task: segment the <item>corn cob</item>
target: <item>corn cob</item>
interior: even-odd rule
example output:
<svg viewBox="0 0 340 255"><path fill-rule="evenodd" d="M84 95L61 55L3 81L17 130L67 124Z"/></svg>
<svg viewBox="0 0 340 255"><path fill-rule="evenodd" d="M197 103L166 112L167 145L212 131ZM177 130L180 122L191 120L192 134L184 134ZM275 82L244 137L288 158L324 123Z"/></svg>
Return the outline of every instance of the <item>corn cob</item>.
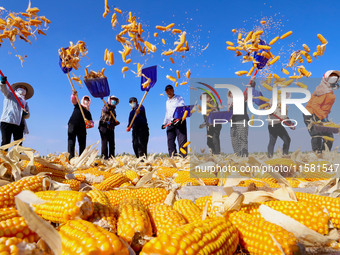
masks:
<svg viewBox="0 0 340 255"><path fill-rule="evenodd" d="M239 71L235 72L236 75L241 76L248 73L248 71Z"/></svg>
<svg viewBox="0 0 340 255"><path fill-rule="evenodd" d="M280 56L277 56L273 58L268 64L268 65L272 65L280 59Z"/></svg>
<svg viewBox="0 0 340 255"><path fill-rule="evenodd" d="M299 202L293 201L268 201L261 204L266 205L298 221L302 224L311 229L321 234L328 234L329 231L328 226L329 217L327 213L322 210L322 207L315 205L311 203L300 201ZM256 217L261 218L261 216L258 210L260 203L255 203L250 205L242 206L241 210L252 215Z"/></svg>
<svg viewBox="0 0 340 255"><path fill-rule="evenodd" d="M51 173L51 177L59 177L64 178L65 176L65 171L61 170L55 169L48 167L45 166L40 163L34 161L35 173L39 173L44 172ZM30 161L25 161L22 166L22 169L26 168L26 167L29 162Z"/></svg>
<svg viewBox="0 0 340 255"><path fill-rule="evenodd" d="M207 213L209 214L213 211L212 204L212 197L210 196L203 196L205 197L201 197L195 200L195 205L197 205L199 209L203 211L206 204L207 203L208 203L207 208ZM224 198L229 197L225 195L225 196L221 197Z"/></svg>
<svg viewBox="0 0 340 255"><path fill-rule="evenodd" d="M133 187L134 185L133 184L129 182L126 182L122 184L118 187L120 188L125 187Z"/></svg>
<svg viewBox="0 0 340 255"><path fill-rule="evenodd" d="M159 167L156 172L156 175L162 179L169 178L173 176L173 174L177 172L178 170L177 168L171 167L165 167L161 166L163 167Z"/></svg>
<svg viewBox="0 0 340 255"><path fill-rule="evenodd" d="M283 68L281 69L283 70L281 70L284 74L289 75L289 71Z"/></svg>
<svg viewBox="0 0 340 255"><path fill-rule="evenodd" d="M202 210L190 200L186 199L179 199L174 203L173 208L181 214L182 214L185 219L188 223L197 222L201 220L202 218Z"/></svg>
<svg viewBox="0 0 340 255"><path fill-rule="evenodd" d="M152 228L150 220L147 211L141 202L138 198L126 198L123 202L119 204L115 210L117 210L117 235L130 244L131 244L133 238L136 233L138 233L142 236L152 236Z"/></svg>
<svg viewBox="0 0 340 255"><path fill-rule="evenodd" d="M78 170L74 172L73 173L74 178L79 181L82 182L86 182L90 184L103 182L105 180L113 175L112 173L99 170L98 169L97 167L93 167L85 170Z"/></svg>
<svg viewBox="0 0 340 255"><path fill-rule="evenodd" d="M328 42L321 34L317 34L318 39L319 39L322 44L327 44Z"/></svg>
<svg viewBox="0 0 340 255"><path fill-rule="evenodd" d="M173 209L169 206L164 204L159 203L157 204L153 204L148 207L148 209L152 226L153 229L156 236L157 236L164 233L168 233L183 225L187 223L185 219L178 211Z"/></svg>
<svg viewBox="0 0 340 255"><path fill-rule="evenodd" d="M306 52L310 52L310 48L305 44L302 45L304 49Z"/></svg>
<svg viewBox="0 0 340 255"><path fill-rule="evenodd" d="M125 175L134 185L139 181L140 177L135 171L131 170L126 170L125 173Z"/></svg>
<svg viewBox="0 0 340 255"><path fill-rule="evenodd" d="M296 165L295 161L291 160L293 159L285 158L273 158L275 159L270 159L265 161L266 164L269 165L279 165L290 166L294 166Z"/></svg>
<svg viewBox="0 0 340 255"><path fill-rule="evenodd" d="M280 39L282 39L286 38L292 34L294 32L290 31L286 33L281 36Z"/></svg>
<svg viewBox="0 0 340 255"><path fill-rule="evenodd" d="M23 242L23 239L14 237L1 237L0 240L0 254L5 255L19 255L19 250L17 246L19 243Z"/></svg>
<svg viewBox="0 0 340 255"><path fill-rule="evenodd" d="M269 45L273 45L277 40L278 42L279 36L278 36L276 37L270 41Z"/></svg>
<svg viewBox="0 0 340 255"><path fill-rule="evenodd" d="M35 211L38 215L47 220L57 223L64 223L72 219L78 218L87 219L93 212L94 208L90 198L84 193L73 191L41 191L41 192L34 193L40 198L47 201L46 203L34 205Z"/></svg>
<svg viewBox="0 0 340 255"><path fill-rule="evenodd" d="M130 189L112 190L105 193L109 199L112 206L114 207L118 205L126 198L139 198L142 203L144 206L148 206L151 204L164 202L168 194L168 193L165 189L161 188L139 188L137 189Z"/></svg>
<svg viewBox="0 0 340 255"><path fill-rule="evenodd" d="M124 175L120 173L117 173L98 184L93 184L94 187L99 190L105 191L118 187L122 184L126 182L129 182L129 179Z"/></svg>
<svg viewBox="0 0 340 255"><path fill-rule="evenodd" d="M83 220L70 220L65 224L60 227L59 232L61 236L62 240L62 255L71 254L117 254L128 255L129 253L127 248L118 237L114 234L90 222Z"/></svg>
<svg viewBox="0 0 340 255"><path fill-rule="evenodd" d="M13 217L13 218L5 220L0 222L0 237L15 237L17 238L29 240L31 242L37 241L37 236L34 232L30 230L23 217Z"/></svg>
<svg viewBox="0 0 340 255"><path fill-rule="evenodd" d="M238 234L236 229L229 220L228 220L221 217L213 219L209 219L184 225L178 228L172 232L163 234L153 239L144 246L140 254L140 255L157 254L171 255L180 254L222 254L227 255L235 253L238 243Z"/></svg>
<svg viewBox="0 0 340 255"><path fill-rule="evenodd" d="M268 90L270 91L274 90L272 89L274 88L266 83L263 83L262 86Z"/></svg>
<svg viewBox="0 0 340 255"><path fill-rule="evenodd" d="M89 221L94 222L100 226L104 228L108 227L109 232L116 233L116 219L114 215L114 211L107 196L106 196L105 192L97 190L92 190L87 193L87 194L90 198L91 197L94 208L94 213L90 216Z"/></svg>
<svg viewBox="0 0 340 255"><path fill-rule="evenodd" d="M230 46L234 46L234 43L233 43L229 41L227 41L226 44L228 44Z"/></svg>
<svg viewBox="0 0 340 255"><path fill-rule="evenodd" d="M295 236L281 227L271 223L262 219L257 218L249 214L242 212L232 212L228 217L236 227L239 233L239 238L241 246L247 250L250 254L282 254L279 248L275 243L271 236L272 235L281 246L283 250L285 255L292 255L299 250Z"/></svg>
<svg viewBox="0 0 340 255"><path fill-rule="evenodd" d="M336 228L340 228L340 216L339 212L340 204L340 198L336 198L317 195L299 192L295 192L296 196L299 202L300 201L309 202L321 207L323 207L327 209L329 213L331 221Z"/></svg>
<svg viewBox="0 0 340 255"><path fill-rule="evenodd" d="M67 180L62 181L63 184L69 184L71 189L74 191L78 191L80 190L81 182L77 180L71 179Z"/></svg>
<svg viewBox="0 0 340 255"><path fill-rule="evenodd" d="M20 217L20 216L16 208L15 207L12 207L8 208L4 208L0 209L0 221L2 221L16 217Z"/></svg>
<svg viewBox="0 0 340 255"><path fill-rule="evenodd" d="M44 179L46 179L42 176L34 176L30 177L24 178L18 181L10 183L6 185L0 187L0 208L3 208L12 207L15 205L14 198L17 195L22 191L25 190L29 190L35 192L45 189ZM49 184L47 182L47 188Z"/></svg>

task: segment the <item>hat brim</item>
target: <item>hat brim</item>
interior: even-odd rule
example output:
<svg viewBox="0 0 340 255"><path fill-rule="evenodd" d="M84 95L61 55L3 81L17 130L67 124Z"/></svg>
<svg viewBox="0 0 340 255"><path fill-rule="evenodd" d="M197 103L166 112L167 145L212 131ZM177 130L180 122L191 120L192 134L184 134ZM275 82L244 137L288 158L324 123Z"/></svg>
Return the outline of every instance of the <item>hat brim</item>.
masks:
<svg viewBox="0 0 340 255"><path fill-rule="evenodd" d="M114 96L110 96L110 99L113 99L117 101L117 104L116 105L120 104L119 103L119 99L118 98Z"/></svg>
<svg viewBox="0 0 340 255"><path fill-rule="evenodd" d="M14 89L12 90L16 90L16 89L21 86L25 87L27 91L25 97L26 100L30 99L34 94L34 90L32 86L30 84L23 82L16 82L18 83L14 83L10 86Z"/></svg>

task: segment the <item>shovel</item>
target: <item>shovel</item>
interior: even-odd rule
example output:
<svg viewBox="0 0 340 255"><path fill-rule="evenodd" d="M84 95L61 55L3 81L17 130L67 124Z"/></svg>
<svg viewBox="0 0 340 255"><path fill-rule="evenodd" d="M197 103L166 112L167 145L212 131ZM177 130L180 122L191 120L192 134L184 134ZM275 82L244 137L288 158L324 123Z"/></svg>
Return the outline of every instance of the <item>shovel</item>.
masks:
<svg viewBox="0 0 340 255"><path fill-rule="evenodd" d="M76 91L73 84L71 79L69 73L72 69L73 68L67 68L65 65L63 68L62 63L62 61L60 57L59 58L59 65L61 69L63 72L63 73L67 74L67 76L72 88L72 91ZM77 94L75 94L76 99L81 112L83 118L86 125L87 126L89 121L87 120L83 111L83 109L81 105ZM67 48L69 47L65 48L65 49L69 49Z"/></svg>
<svg viewBox="0 0 340 255"><path fill-rule="evenodd" d="M114 115L109 109L109 107L106 102L103 98L110 95L110 90L108 82L106 77L104 77L102 78L84 79L84 82L89 91L93 97L97 98L101 98L104 104L109 111L114 120L117 124L120 124L121 123L117 121Z"/></svg>
<svg viewBox="0 0 340 255"><path fill-rule="evenodd" d="M177 122L177 121L181 120L186 110L187 112L187 118L191 116L191 112L194 106L195 105L188 105L186 106L180 106L176 107L176 108L173 115L173 121L165 125L164 127L170 126L173 122Z"/></svg>
<svg viewBox="0 0 340 255"><path fill-rule="evenodd" d="M129 132L136 117L138 112L139 112L140 108L146 97L146 96L151 88L154 86L157 81L157 66L153 66L146 68L142 69L141 86L141 90L146 92L144 94L144 95L134 115L130 124L127 129L127 132ZM148 78L151 80L148 86L144 88L143 85L147 80Z"/></svg>
<svg viewBox="0 0 340 255"><path fill-rule="evenodd" d="M22 109L26 112L27 112L25 108L22 104L21 102L15 93L13 89L10 85L8 81L6 81L6 83L12 93ZM1 70L0 71L0 75L3 77L5 77Z"/></svg>

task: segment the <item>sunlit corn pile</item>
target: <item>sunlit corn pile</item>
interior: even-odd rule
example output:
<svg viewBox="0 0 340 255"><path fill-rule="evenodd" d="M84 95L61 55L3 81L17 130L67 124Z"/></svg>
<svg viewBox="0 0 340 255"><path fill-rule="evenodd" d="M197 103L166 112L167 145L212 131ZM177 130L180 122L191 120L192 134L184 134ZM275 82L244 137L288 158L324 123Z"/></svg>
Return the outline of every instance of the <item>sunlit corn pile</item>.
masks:
<svg viewBox="0 0 340 255"><path fill-rule="evenodd" d="M296 152L289 158L282 158L279 153L269 160L265 155L251 155L247 158L240 158L234 155L219 156L214 158L210 155L196 155L190 154L185 158L178 157L172 158L162 155L150 155L143 161L129 155L120 156L106 160L95 157L97 153L96 149L87 148L83 156L68 160L67 154L49 155L43 158L24 152L19 154L18 146L7 152L0 153L1 176L0 197L0 254L19 254L20 250L31 254L59 252L50 248L51 243L44 241L50 233L41 233L35 229L41 228L42 221L49 225L59 239L60 253L103 254L158 254L283 254L294 254L299 250L300 234L295 232L291 227L269 219L262 211L263 206L270 209L269 216L274 212L283 214L294 222L293 229L309 230L316 236L313 245L302 241L308 252L313 248L335 250L340 249L338 242L340 237L331 237L340 227L340 198L320 195L293 191L297 187L323 187L333 177L330 167L338 156L336 152L325 153L319 160L314 154ZM237 183L233 176L212 172L198 173L189 169L206 164L230 164L240 170L242 166L253 165L298 166L308 164L325 166L329 171L320 176L315 174L303 176L298 170L281 179L268 173L264 175L239 173ZM230 196L222 194L218 195L209 192L195 199L179 195L181 190L191 186L199 191L214 186L230 187L229 182L233 182L232 187L237 186L243 193L233 192ZM20 196L20 200L31 206L32 211L28 212L19 207L14 197L26 190L30 191L31 200ZM291 189L296 198L275 194L282 186ZM32 215L41 221L32 220ZM323 237L328 242L320 242Z"/></svg>

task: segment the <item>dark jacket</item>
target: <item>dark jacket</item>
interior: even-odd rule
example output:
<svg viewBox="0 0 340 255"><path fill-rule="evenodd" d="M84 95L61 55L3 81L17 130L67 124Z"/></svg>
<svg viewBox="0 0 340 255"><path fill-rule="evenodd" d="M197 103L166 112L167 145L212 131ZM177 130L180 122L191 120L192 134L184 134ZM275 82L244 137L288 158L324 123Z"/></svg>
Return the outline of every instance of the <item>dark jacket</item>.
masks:
<svg viewBox="0 0 340 255"><path fill-rule="evenodd" d="M104 105L102 109L101 115L99 123L99 129L106 128L111 129L109 130L114 130L116 125L117 125L113 117L111 116L110 111L111 111L116 118L116 115L117 117L115 109L117 107L112 105L108 105L109 107L109 111L105 105Z"/></svg>
<svg viewBox="0 0 340 255"><path fill-rule="evenodd" d="M143 105L140 107L139 114L137 114L133 124L132 127L132 129L148 129L148 125L146 115L144 106ZM136 110L137 110L138 106L138 105L133 109L132 109L129 116L128 125L129 126L131 122Z"/></svg>
<svg viewBox="0 0 340 255"><path fill-rule="evenodd" d="M78 104L76 104L75 103L73 112L69 120L68 124L78 128L82 128L86 129L86 127L85 122L83 118ZM82 107L85 117L88 120L92 120L92 116L90 112L86 108Z"/></svg>

